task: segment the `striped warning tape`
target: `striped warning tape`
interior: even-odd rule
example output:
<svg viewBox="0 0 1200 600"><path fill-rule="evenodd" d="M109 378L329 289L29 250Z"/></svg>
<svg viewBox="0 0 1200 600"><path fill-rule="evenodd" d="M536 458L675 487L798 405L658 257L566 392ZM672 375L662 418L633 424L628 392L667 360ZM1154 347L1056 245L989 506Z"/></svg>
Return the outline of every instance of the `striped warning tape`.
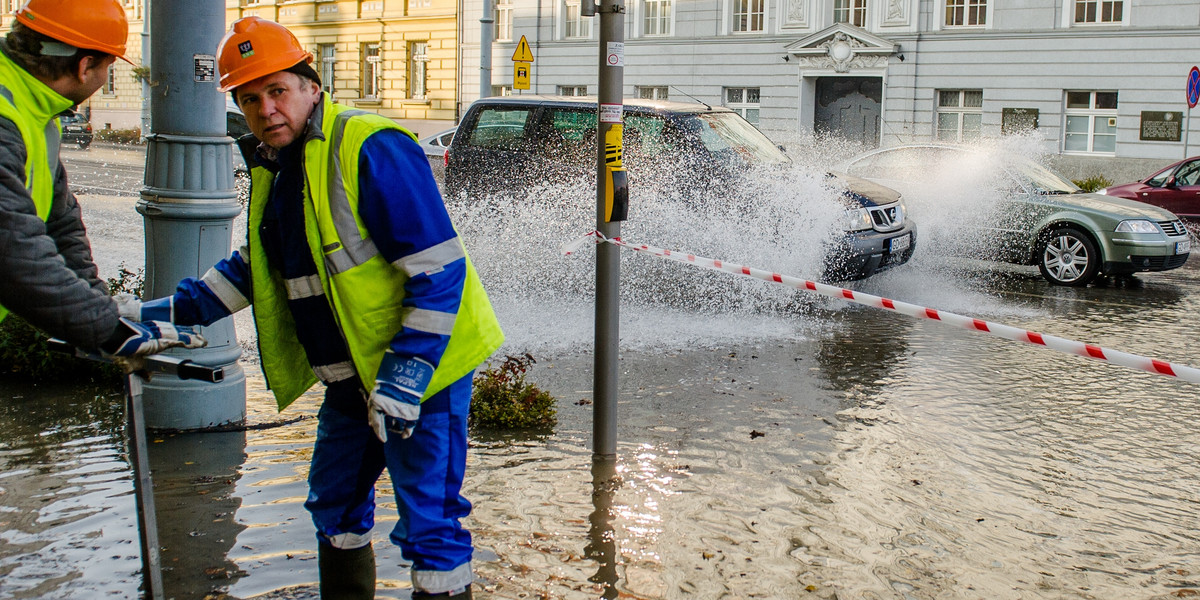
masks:
<svg viewBox="0 0 1200 600"><path fill-rule="evenodd" d="M1028 330L920 306L847 289L686 253L673 251L643 244L631 244L619 238L608 238L596 230L563 246L563 254L571 254L591 238L597 243L607 242L623 248L669 260L786 285L794 288L877 308L896 312L917 318L935 321L1016 341L1028 343L1067 353L1149 372L1173 377L1194 383L1200 383L1200 369L1114 350Z"/></svg>

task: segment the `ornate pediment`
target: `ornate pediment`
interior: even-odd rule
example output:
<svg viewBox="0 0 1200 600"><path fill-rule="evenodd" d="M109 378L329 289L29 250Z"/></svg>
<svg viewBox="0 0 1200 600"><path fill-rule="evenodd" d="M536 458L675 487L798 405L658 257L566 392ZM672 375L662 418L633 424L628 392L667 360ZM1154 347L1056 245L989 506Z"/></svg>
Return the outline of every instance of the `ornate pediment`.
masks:
<svg viewBox="0 0 1200 600"><path fill-rule="evenodd" d="M887 40L845 23L840 23L785 46L785 50L805 67L819 69L832 69L841 74L855 69L880 67L886 65L888 58L899 52L899 46Z"/></svg>

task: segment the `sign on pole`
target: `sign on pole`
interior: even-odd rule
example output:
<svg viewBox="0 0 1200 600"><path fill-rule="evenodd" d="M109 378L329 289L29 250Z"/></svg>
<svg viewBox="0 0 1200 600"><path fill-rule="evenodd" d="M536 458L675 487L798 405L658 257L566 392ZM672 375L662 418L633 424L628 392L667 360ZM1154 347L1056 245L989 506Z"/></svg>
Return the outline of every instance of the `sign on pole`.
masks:
<svg viewBox="0 0 1200 600"><path fill-rule="evenodd" d="M1188 108L1194 108L1200 99L1200 67L1193 66L1188 76L1186 89Z"/></svg>
<svg viewBox="0 0 1200 600"><path fill-rule="evenodd" d="M526 38L523 34L518 45L512 56L514 63L514 78L513 89L518 90L530 90L530 77L531 65L534 60L534 58Z"/></svg>

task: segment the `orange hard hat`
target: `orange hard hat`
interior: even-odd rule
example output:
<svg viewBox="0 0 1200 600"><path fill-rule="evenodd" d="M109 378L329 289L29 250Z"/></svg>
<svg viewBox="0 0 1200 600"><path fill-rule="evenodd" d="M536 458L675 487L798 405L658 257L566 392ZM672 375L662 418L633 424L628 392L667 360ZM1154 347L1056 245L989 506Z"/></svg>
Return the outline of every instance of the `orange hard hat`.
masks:
<svg viewBox="0 0 1200 600"><path fill-rule="evenodd" d="M15 18L28 28L75 47L99 51L116 56L131 63L125 56L128 33L128 23L124 9L118 0L28 0L16 13Z"/></svg>
<svg viewBox="0 0 1200 600"><path fill-rule="evenodd" d="M235 21L218 46L218 68L220 72L219 91L226 92L260 77L288 69L300 62L313 63L313 55L305 51L296 37L283 25L254 16L248 16Z"/></svg>

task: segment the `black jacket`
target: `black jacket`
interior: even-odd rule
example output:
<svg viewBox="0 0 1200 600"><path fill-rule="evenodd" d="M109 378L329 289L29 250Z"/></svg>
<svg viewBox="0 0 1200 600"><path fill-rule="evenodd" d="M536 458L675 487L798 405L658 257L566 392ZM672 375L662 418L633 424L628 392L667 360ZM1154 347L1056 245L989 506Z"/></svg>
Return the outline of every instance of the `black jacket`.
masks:
<svg viewBox="0 0 1200 600"><path fill-rule="evenodd" d="M38 217L32 197L24 184L25 147L16 124L0 117L0 304L48 334L84 348L97 348L115 333L118 323L118 312L105 284L98 276L76 198L70 191L65 170L55 153L57 165L52 208L46 223Z"/></svg>

